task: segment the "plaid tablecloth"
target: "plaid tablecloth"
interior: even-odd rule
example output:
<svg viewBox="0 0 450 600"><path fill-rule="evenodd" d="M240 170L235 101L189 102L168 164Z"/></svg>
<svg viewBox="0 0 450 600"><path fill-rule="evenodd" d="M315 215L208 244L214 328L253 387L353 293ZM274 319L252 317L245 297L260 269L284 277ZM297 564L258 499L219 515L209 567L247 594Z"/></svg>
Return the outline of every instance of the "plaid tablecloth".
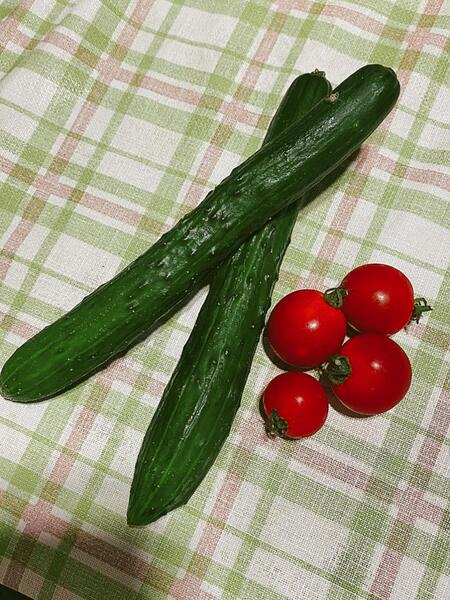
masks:
<svg viewBox="0 0 450 600"><path fill-rule="evenodd" d="M364 63L379 62L395 68L403 89L396 109L370 139L349 170L300 215L273 300L301 286L324 288L337 284L351 267L366 262L386 262L402 269L434 307L432 314L395 337L412 360L414 379L408 396L394 411L369 419L353 419L331 410L326 426L315 436L303 442L270 441L264 434L257 403L263 387L278 371L259 348L233 430L216 463L188 505L141 530L126 527L125 512L134 463L144 433L191 328L204 294L200 295L145 342L86 383L51 401L26 406L0 400L0 582L39 600L201 600L450 599L449 478L450 451L449 310L450 81L449 66L450 5L444 0L277 0L100 0L4 0L0 6L0 106L1 364L23 342L136 257L189 210L236 165L259 147L270 119L290 81L299 73L321 68L335 85Z"/></svg>

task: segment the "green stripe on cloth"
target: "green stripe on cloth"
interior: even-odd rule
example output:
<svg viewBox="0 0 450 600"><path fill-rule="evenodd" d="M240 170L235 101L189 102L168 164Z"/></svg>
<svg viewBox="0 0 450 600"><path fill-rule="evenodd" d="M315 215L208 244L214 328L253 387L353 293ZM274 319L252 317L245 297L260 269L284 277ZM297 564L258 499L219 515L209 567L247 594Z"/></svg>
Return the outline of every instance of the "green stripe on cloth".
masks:
<svg viewBox="0 0 450 600"><path fill-rule="evenodd" d="M143 436L200 308L204 291L147 340L83 385L49 402L25 406L0 400L0 583L37 599L262 600L378 600L447 599L450 595L449 531L450 313L449 253L450 127L449 18L443 0L379 1L256 0L223 2L200 0L9 1L0 5L0 359L3 363L17 346L135 258L204 197L230 170L259 147L269 121L294 76L320 67L335 85L366 62L380 62L396 69L403 89L396 109L368 141L350 168L302 212L284 261L272 302L299 287L327 288L337 284L355 264L378 261L400 267L435 308L419 325L413 324L395 337L411 358L414 376L407 398L391 412L371 419L350 419L332 409L325 427L313 438L292 444L265 438L257 403L265 384L279 371L259 347L232 433L214 465L188 505L144 529L127 528L125 512L135 459Z"/></svg>

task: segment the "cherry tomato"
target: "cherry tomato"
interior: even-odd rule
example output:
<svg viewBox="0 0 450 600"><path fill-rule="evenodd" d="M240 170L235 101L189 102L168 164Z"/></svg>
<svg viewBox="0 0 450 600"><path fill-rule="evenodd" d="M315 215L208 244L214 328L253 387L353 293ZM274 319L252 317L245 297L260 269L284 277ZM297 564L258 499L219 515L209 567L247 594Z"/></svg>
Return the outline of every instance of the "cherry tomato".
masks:
<svg viewBox="0 0 450 600"><path fill-rule="evenodd" d="M294 439L311 436L323 426L328 413L328 400L325 390L317 380L308 374L300 372L286 372L275 377L267 386L263 395L263 405L267 417L266 430L270 437L280 436Z"/></svg>
<svg viewBox="0 0 450 600"><path fill-rule="evenodd" d="M326 369L332 381L331 386L338 399L348 408L357 413L368 415L383 413L397 405L406 394L410 386L412 374L410 362L402 348L390 338L380 334L365 333L353 337L346 341L339 352L339 356L332 359ZM350 365L351 372L342 383L333 383L336 379L335 367L338 371L345 363L340 357L345 357Z"/></svg>
<svg viewBox="0 0 450 600"><path fill-rule="evenodd" d="M349 323L358 331L378 333L389 335L399 331L411 320L414 309L414 297L412 283L402 272L392 266L381 264L366 264L353 269L344 279L342 285L346 291L342 309Z"/></svg>
<svg viewBox="0 0 450 600"><path fill-rule="evenodd" d="M268 339L271 347L277 356L290 365L303 369L310 369L320 365L339 349L344 339L346 331L346 322L343 313L326 302L321 292L315 290L308 289L292 292L284 297L274 308L269 318L268 325Z"/></svg>

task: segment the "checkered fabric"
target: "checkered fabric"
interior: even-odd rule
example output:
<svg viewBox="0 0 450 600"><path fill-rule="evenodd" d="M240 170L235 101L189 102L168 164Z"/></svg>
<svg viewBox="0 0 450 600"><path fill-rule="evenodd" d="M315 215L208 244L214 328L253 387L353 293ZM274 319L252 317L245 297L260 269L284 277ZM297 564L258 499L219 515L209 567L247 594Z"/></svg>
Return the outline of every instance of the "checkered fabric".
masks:
<svg viewBox="0 0 450 600"><path fill-rule="evenodd" d="M304 286L324 289L337 284L354 265L381 261L402 269L435 310L396 337L411 359L414 376L407 398L390 413L368 419L353 419L332 410L323 430L301 443L267 439L258 411L258 399L266 383L279 371L259 347L233 430L212 469L187 506L140 530L126 527L125 512L135 460L145 431L192 326L204 292L143 343L84 384L50 401L22 406L0 399L0 582L33 598L63 600L237 600L404 600L450 599L450 460L449 301L450 90L449 57L450 10L447 0L40 0L4 0L0 5L0 342L0 364L27 339L140 254L194 205L237 164L257 150L284 91L296 75L319 67L335 85L365 63L378 62L395 68L403 89L396 109L368 141L348 171L300 214L273 299Z"/></svg>

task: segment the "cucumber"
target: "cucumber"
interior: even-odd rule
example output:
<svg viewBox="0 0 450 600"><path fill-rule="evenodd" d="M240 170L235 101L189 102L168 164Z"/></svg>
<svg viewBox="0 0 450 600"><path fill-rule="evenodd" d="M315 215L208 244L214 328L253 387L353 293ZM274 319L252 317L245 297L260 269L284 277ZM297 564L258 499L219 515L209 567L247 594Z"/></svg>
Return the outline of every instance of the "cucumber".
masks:
<svg viewBox="0 0 450 600"><path fill-rule="evenodd" d="M203 202L156 242L151 248L111 280L86 297L76 307L21 346L5 364L0 375L0 389L3 396L12 400L26 402L45 399L72 387L98 370L141 340L203 282L208 272L238 248L241 243L276 214L297 200L351 154L373 131L391 110L399 94L399 83L393 71L380 65L369 65L360 69L344 81L328 98L321 101L307 114L244 162L207 195Z"/></svg>
<svg viewBox="0 0 450 600"><path fill-rule="evenodd" d="M235 415L239 407L242 394L267 311L282 259L290 240L291 232L296 220L299 204L295 203L279 214L252 237L241 245L234 255L218 268L211 280L208 294L172 377L165 390L145 437L138 457L131 489L127 518L129 525L145 525L188 501L210 468L228 435ZM265 141L274 138L331 91L331 87L323 75L314 73L300 76L291 85L270 125ZM307 201L304 196L299 203Z"/></svg>

